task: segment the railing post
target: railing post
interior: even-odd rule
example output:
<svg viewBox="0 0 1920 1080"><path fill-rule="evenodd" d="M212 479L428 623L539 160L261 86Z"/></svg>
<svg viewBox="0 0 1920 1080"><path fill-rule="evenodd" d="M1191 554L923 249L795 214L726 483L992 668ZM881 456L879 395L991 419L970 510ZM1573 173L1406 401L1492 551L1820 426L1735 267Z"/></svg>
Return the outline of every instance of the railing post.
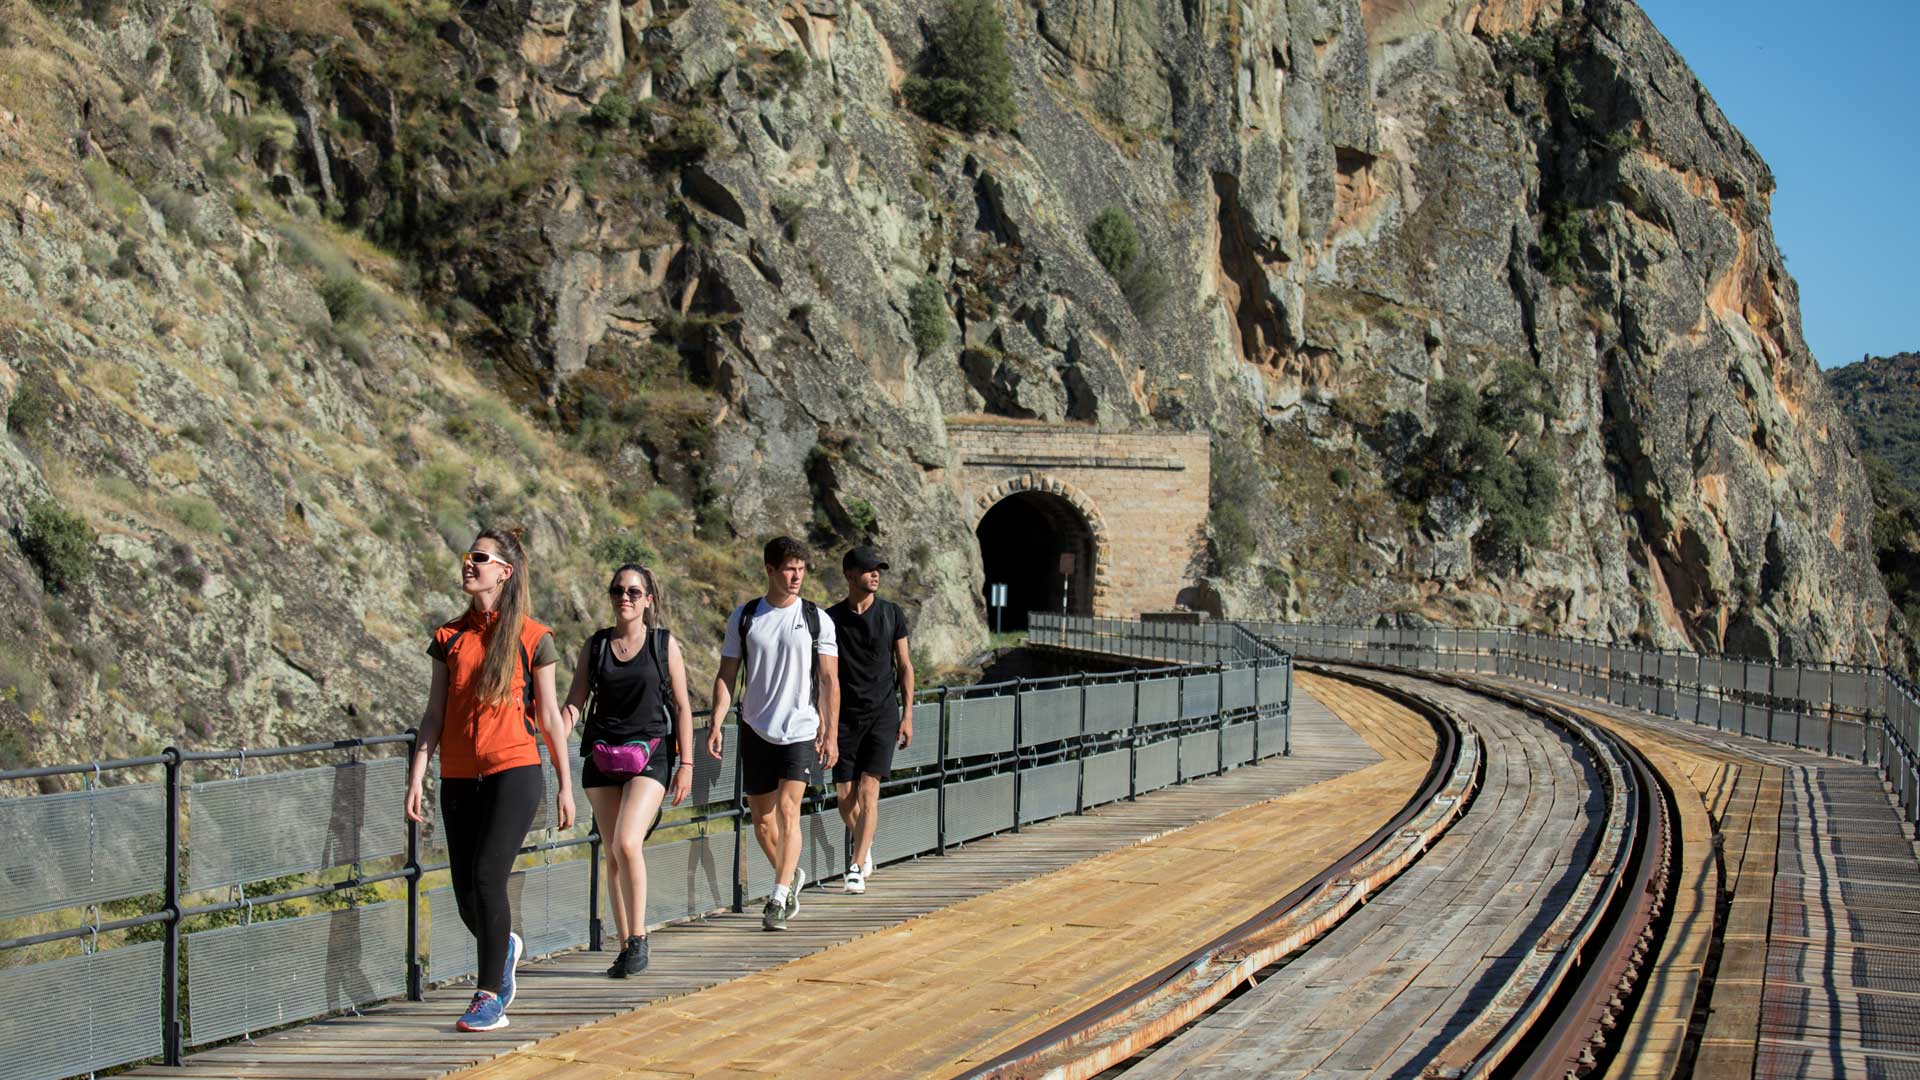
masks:
<svg viewBox="0 0 1920 1080"><path fill-rule="evenodd" d="M179 1007L179 972L181 925L179 835L182 787L182 753L177 747L169 747L163 753L165 759L166 850L163 903L169 917L164 925L162 1046L164 1065L178 1068L183 1062L183 1036Z"/></svg>
<svg viewBox="0 0 1920 1080"><path fill-rule="evenodd" d="M1021 831L1021 804L1023 784L1023 769L1021 760L1023 737L1023 713L1022 704L1024 677L1016 677L1014 687L1013 749L1014 767L1014 814L1012 831L1017 834Z"/></svg>
<svg viewBox="0 0 1920 1080"><path fill-rule="evenodd" d="M1133 692L1132 714L1127 729L1127 741L1129 761L1128 801L1137 801L1137 760L1139 744L1139 727L1141 679L1137 668L1129 673L1129 677L1132 682Z"/></svg>
<svg viewBox="0 0 1920 1080"><path fill-rule="evenodd" d="M938 854L943 856L947 853L945 839L947 815L948 739L948 704L950 687L942 686L939 691L938 703L939 717L937 724L937 761L938 786L937 790L936 849Z"/></svg>
<svg viewBox="0 0 1920 1080"><path fill-rule="evenodd" d="M600 875L602 852L602 840L596 813L592 821L589 842L590 851L589 886L589 950L596 952L603 951L603 921L601 915L600 890Z"/></svg>
<svg viewBox="0 0 1920 1080"><path fill-rule="evenodd" d="M733 825L734 845L732 866L733 886L732 909L736 914L745 911L745 874L743 840L743 819L747 813L743 785L740 748L738 741L741 736L737 731L735 750L735 780L733 793L734 809Z"/></svg>
<svg viewBox="0 0 1920 1080"><path fill-rule="evenodd" d="M1261 731L1265 707L1263 700L1261 685L1261 674L1265 666L1256 651L1256 658L1254 664L1254 701L1253 756L1252 763L1257 764L1261 761Z"/></svg>
<svg viewBox="0 0 1920 1080"><path fill-rule="evenodd" d="M1290 654L1285 661L1284 668L1286 681L1282 704L1283 723L1282 727L1283 745L1282 756L1291 756L1291 711L1293 680L1293 660Z"/></svg>
<svg viewBox="0 0 1920 1080"><path fill-rule="evenodd" d="M1224 775L1226 768L1224 753L1225 736L1227 725L1227 713L1224 690L1225 665L1221 664L1216 673L1217 678L1216 699L1217 726L1218 732L1216 742L1216 776Z"/></svg>
<svg viewBox="0 0 1920 1080"><path fill-rule="evenodd" d="M1175 745L1174 750L1175 762L1176 784L1185 784L1188 780L1181 762L1181 750L1186 731L1187 723L1184 706L1186 677L1184 673L1176 676ZM1178 670L1184 671L1184 665Z"/></svg>
<svg viewBox="0 0 1920 1080"><path fill-rule="evenodd" d="M1085 813L1084 791L1085 767L1089 757L1087 736L1088 720L1087 712L1088 694L1087 688L1088 674L1083 670L1079 675L1079 731L1075 741L1075 759L1078 764L1076 779L1076 815Z"/></svg>
<svg viewBox="0 0 1920 1080"><path fill-rule="evenodd" d="M425 983L425 972L420 960L419 935L419 889L421 874L419 855L420 825L409 817L406 821L406 855L407 923L406 935L407 965L406 990L408 1001L424 1001ZM417 730L410 728L407 732L410 759L417 738Z"/></svg>

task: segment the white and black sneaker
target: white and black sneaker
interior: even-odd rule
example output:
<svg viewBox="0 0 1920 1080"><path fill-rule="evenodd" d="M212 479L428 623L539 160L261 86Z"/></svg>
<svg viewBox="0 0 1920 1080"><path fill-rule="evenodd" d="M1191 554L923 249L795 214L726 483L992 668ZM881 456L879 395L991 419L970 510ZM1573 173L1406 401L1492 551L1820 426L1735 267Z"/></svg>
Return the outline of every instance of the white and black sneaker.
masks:
<svg viewBox="0 0 1920 1080"><path fill-rule="evenodd" d="M796 868L792 885L788 892L784 911L785 917L789 919L799 911L799 894L805 883L806 875L803 869Z"/></svg>
<svg viewBox="0 0 1920 1080"><path fill-rule="evenodd" d="M866 888L864 871L861 865L856 863L848 867L843 882L843 891L850 894L863 894Z"/></svg>

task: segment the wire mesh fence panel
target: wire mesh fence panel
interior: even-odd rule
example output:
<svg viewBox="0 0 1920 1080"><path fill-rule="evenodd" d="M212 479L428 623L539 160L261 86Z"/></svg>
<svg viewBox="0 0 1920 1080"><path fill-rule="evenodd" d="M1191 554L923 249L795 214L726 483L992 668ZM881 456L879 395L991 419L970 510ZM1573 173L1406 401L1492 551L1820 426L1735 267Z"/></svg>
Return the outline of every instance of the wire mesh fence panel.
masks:
<svg viewBox="0 0 1920 1080"><path fill-rule="evenodd" d="M1020 745L1024 747L1063 740L1079 734L1082 689L1076 685L1021 692L1020 697Z"/></svg>
<svg viewBox="0 0 1920 1080"><path fill-rule="evenodd" d="M1225 673L1223 684L1223 698L1220 704L1222 708L1229 711L1246 709L1255 705L1255 669L1251 667L1240 667Z"/></svg>
<svg viewBox="0 0 1920 1080"><path fill-rule="evenodd" d="M938 764L939 741L942 719L942 706L936 701L917 703L912 710L913 731L910 746L896 750L892 764L893 770L902 771Z"/></svg>
<svg viewBox="0 0 1920 1080"><path fill-rule="evenodd" d="M1242 721L1228 726L1222 735L1221 742L1221 752L1223 760L1228 767L1244 765L1252 761L1254 746L1254 725L1252 721Z"/></svg>
<svg viewBox="0 0 1920 1080"><path fill-rule="evenodd" d="M1220 762L1219 755L1220 748L1219 733L1216 729L1183 736L1179 741L1179 772L1182 779L1211 774L1218 771Z"/></svg>
<svg viewBox="0 0 1920 1080"><path fill-rule="evenodd" d="M1130 769L1131 763L1129 751L1120 750L1096 754L1085 760L1084 803L1089 807L1125 798L1129 793Z"/></svg>
<svg viewBox="0 0 1920 1080"><path fill-rule="evenodd" d="M932 851L938 846L938 792L930 789L882 799L879 808L872 857L876 863L883 863Z"/></svg>
<svg viewBox="0 0 1920 1080"><path fill-rule="evenodd" d="M1833 704L1837 710L1850 714L1864 713L1868 697L1866 683L1868 677L1861 672L1839 671L1831 675Z"/></svg>
<svg viewBox="0 0 1920 1080"><path fill-rule="evenodd" d="M166 795L160 785L144 784L0 800L0 919L125 898L162 890L165 870Z"/></svg>
<svg viewBox="0 0 1920 1080"><path fill-rule="evenodd" d="M964 841L1012 827L1014 806L1014 776L1008 772L981 779L951 785L947 791L947 821L946 834L949 842Z"/></svg>
<svg viewBox="0 0 1920 1080"><path fill-rule="evenodd" d="M1176 781L1178 765L1178 742L1174 739L1165 739L1139 748L1136 752L1136 790L1143 793L1170 785Z"/></svg>
<svg viewBox="0 0 1920 1080"><path fill-rule="evenodd" d="M820 881L839 876L845 871L850 861L845 824L836 808L803 815L801 819L802 837L800 868L805 870L809 881ZM747 856L752 860L754 852Z"/></svg>
<svg viewBox="0 0 1920 1080"><path fill-rule="evenodd" d="M644 850L647 878L646 921L651 925L702 915L731 904L733 889L733 838L731 833L719 833L660 844L648 845ZM603 894L607 879L603 876Z"/></svg>
<svg viewBox="0 0 1920 1080"><path fill-rule="evenodd" d="M509 879L509 900L513 929L522 936L528 956L542 955L586 943L588 934L588 895L590 866L586 858L539 865L515 872ZM429 979L436 982L474 975L477 969L476 944L461 919L453 889L449 886L426 890L429 913Z"/></svg>
<svg viewBox="0 0 1920 1080"><path fill-rule="evenodd" d="M189 983L189 1043L197 1046L404 994L407 965L405 901L391 901L293 918L220 928L186 935L185 944Z"/></svg>
<svg viewBox="0 0 1920 1080"><path fill-rule="evenodd" d="M950 702L951 717L948 733L948 757L955 758L1006 752L1014 750L1014 698L1010 693L995 696L971 698Z"/></svg>
<svg viewBox="0 0 1920 1080"><path fill-rule="evenodd" d="M1075 812L1079 794L1080 764L1079 760L1069 760L1025 770L1022 774L1020 793L1020 819L1023 823L1041 820Z"/></svg>
<svg viewBox="0 0 1920 1080"><path fill-rule="evenodd" d="M1259 676L1259 705L1270 706L1280 704L1289 700L1291 671L1284 667L1263 668Z"/></svg>
<svg viewBox="0 0 1920 1080"><path fill-rule="evenodd" d="M735 779L739 741L737 726L728 724L723 732L722 758L716 761L705 749L704 725L697 725L695 741L694 766L688 805L698 806L731 801L734 797Z"/></svg>
<svg viewBox="0 0 1920 1080"><path fill-rule="evenodd" d="M407 781L408 760L396 757L202 782L191 785L189 797L187 888L201 890L368 861L402 853L407 835L402 811Z"/></svg>
<svg viewBox="0 0 1920 1080"><path fill-rule="evenodd" d="M9 1080L51 1080L101 1070L162 1053L160 987L164 955L162 942L153 941L18 967L0 968L0 1064Z"/></svg>
<svg viewBox="0 0 1920 1080"><path fill-rule="evenodd" d="M542 742L540 749L542 776L545 788L531 828L536 831L554 829L557 823L557 784L546 747ZM584 759L575 747L570 750L569 761L576 825L584 828L592 819L592 810L583 781ZM696 754L696 758L704 754L703 750Z"/></svg>
<svg viewBox="0 0 1920 1080"><path fill-rule="evenodd" d="M1191 719L1214 716L1219 712L1219 675L1209 673L1184 677L1182 681L1181 719Z"/></svg>
<svg viewBox="0 0 1920 1080"><path fill-rule="evenodd" d="M1167 723L1177 720L1179 711L1179 680L1174 678L1147 679L1139 684L1139 704L1138 723L1143 726Z"/></svg>
<svg viewBox="0 0 1920 1080"><path fill-rule="evenodd" d="M1085 727L1088 732L1105 732L1123 730L1132 725L1135 689L1132 681L1091 685L1087 689Z"/></svg>
<svg viewBox="0 0 1920 1080"><path fill-rule="evenodd" d="M1285 715L1263 715L1256 722L1256 739L1258 752L1264 758L1284 753L1286 748L1287 730L1287 721Z"/></svg>

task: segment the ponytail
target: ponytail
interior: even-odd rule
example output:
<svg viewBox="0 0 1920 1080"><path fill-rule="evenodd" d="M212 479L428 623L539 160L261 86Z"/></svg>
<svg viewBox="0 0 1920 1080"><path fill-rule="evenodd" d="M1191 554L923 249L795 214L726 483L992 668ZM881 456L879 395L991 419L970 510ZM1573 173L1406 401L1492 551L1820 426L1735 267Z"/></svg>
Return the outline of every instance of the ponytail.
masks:
<svg viewBox="0 0 1920 1080"><path fill-rule="evenodd" d="M519 667L522 630L530 604L530 591L526 552L516 533L503 528L487 528L476 539L492 540L513 567L513 572L504 585L496 607L497 619L485 637L485 652L479 679L480 699L491 704L503 703L511 696L513 679Z"/></svg>

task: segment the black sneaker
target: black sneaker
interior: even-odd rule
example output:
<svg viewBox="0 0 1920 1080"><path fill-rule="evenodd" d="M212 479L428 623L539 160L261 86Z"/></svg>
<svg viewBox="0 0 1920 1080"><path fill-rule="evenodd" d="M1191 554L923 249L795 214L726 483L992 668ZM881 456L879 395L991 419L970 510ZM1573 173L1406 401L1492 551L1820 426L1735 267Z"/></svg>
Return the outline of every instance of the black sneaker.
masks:
<svg viewBox="0 0 1920 1080"><path fill-rule="evenodd" d="M769 898L763 909L763 929L769 931L783 931L787 929L788 913L786 906Z"/></svg>
<svg viewBox="0 0 1920 1080"><path fill-rule="evenodd" d="M638 974L647 968L647 940L643 938L628 938L625 949L620 949L620 959L626 962L626 970L621 974Z"/></svg>
<svg viewBox="0 0 1920 1080"><path fill-rule="evenodd" d="M627 966L633 939L628 939L627 943L622 946L613 962L607 970L607 975L611 978L624 978L627 973Z"/></svg>

